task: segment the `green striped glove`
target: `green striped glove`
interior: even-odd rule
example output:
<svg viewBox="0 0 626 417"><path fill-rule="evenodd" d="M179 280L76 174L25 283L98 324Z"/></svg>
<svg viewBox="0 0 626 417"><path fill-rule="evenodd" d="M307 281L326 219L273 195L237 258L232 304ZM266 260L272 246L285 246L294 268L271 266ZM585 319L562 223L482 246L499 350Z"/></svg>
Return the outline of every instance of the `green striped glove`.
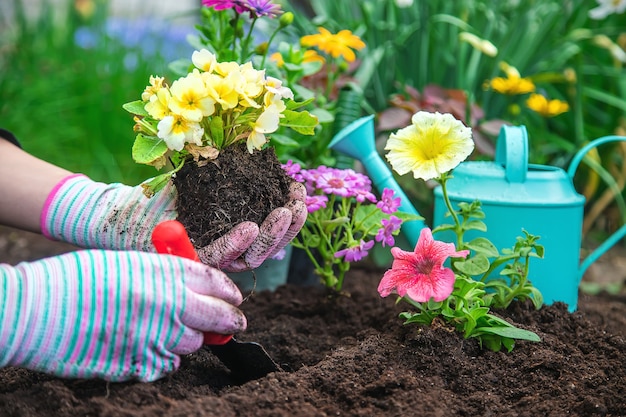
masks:
<svg viewBox="0 0 626 417"><path fill-rule="evenodd" d="M42 211L41 220L42 233L49 238L64 241L81 247L120 250L154 251L151 241L151 233L155 226L162 221L176 219L177 215L175 206L176 190L171 183L151 198L144 197L142 186L131 187L121 184L105 184L93 181L84 175L76 174L64 179L52 190ZM229 272L238 272L257 267L266 259L285 247L298 233L306 220L307 213L305 204L306 192L302 184L295 183L286 206L274 210L260 227L251 222L242 222L224 236L206 247L198 249L200 260L204 263Z"/></svg>
<svg viewBox="0 0 626 417"><path fill-rule="evenodd" d="M231 334L245 330L246 318L235 306L242 302L241 294L235 285L224 273L200 263L174 256L125 251L84 250L29 263L21 263L14 267L0 263L0 367L17 366L70 378L100 378L112 381L135 379L152 382L177 369L182 355L196 351L203 344L203 332Z"/></svg>

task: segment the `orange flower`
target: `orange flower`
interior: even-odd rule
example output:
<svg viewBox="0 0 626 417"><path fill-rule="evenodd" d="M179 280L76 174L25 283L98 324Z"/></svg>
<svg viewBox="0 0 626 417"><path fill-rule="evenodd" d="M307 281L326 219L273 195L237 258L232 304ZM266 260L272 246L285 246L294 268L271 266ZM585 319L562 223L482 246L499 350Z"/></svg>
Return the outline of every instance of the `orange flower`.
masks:
<svg viewBox="0 0 626 417"><path fill-rule="evenodd" d="M352 62L357 58L353 50L359 50L365 48L365 43L357 36L348 30L342 30L335 35L323 27L318 27L319 33L317 34L303 36L300 43L304 46L315 46L321 51L335 58L342 56L348 62Z"/></svg>
<svg viewBox="0 0 626 417"><path fill-rule="evenodd" d="M569 107L568 103L557 99L549 100L541 94L533 94L527 99L526 103L529 108L545 117L553 117L568 111Z"/></svg>

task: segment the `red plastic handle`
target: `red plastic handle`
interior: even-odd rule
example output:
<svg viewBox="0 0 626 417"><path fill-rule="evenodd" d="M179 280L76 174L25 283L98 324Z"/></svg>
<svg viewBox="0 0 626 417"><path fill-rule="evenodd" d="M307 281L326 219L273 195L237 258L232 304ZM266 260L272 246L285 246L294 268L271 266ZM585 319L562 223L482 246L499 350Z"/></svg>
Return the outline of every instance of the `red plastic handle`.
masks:
<svg viewBox="0 0 626 417"><path fill-rule="evenodd" d="M178 220L170 220L159 223L152 232L152 242L157 252L163 254L170 254L197 261L200 261L194 247L189 238L184 226ZM226 335L210 332L204 333L204 344L209 345L221 345L225 344L231 340L234 335Z"/></svg>

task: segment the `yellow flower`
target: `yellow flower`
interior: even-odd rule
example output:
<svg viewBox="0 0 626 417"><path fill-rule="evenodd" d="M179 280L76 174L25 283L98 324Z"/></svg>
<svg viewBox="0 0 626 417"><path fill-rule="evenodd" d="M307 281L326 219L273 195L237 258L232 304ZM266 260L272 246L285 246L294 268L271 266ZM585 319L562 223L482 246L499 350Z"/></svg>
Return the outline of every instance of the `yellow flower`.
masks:
<svg viewBox="0 0 626 417"><path fill-rule="evenodd" d="M323 27L318 27L319 34L308 35L301 37L301 44L304 46L314 46L318 48L323 52L335 58L342 56L348 62L352 62L357 58L353 49L359 50L364 48L365 44L358 36L354 35L348 30L342 30L335 35Z"/></svg>
<svg viewBox="0 0 626 417"><path fill-rule="evenodd" d="M324 57L318 54L315 50L311 49L304 51L302 62L304 63L315 62L320 62L323 64L325 61Z"/></svg>
<svg viewBox="0 0 626 417"><path fill-rule="evenodd" d="M543 95L539 94L533 94L527 99L526 103L529 108L545 117L553 117L568 111L569 107L568 103L560 100L555 99L551 100L547 100Z"/></svg>
<svg viewBox="0 0 626 417"><path fill-rule="evenodd" d="M436 178L453 169L470 155L474 148L471 130L450 114L433 113L421 111L412 116L412 124L391 134L384 149L389 151L386 157L396 172L402 176L412 170L414 178L421 178L425 180Z"/></svg>
<svg viewBox="0 0 626 417"><path fill-rule="evenodd" d="M180 115L186 119L193 122L200 122L204 116L208 116L214 113L215 109L215 100L209 96L208 90L205 85L202 77L198 70L194 68L194 71L190 73L184 78L180 78L172 83L170 90L172 96L168 106L173 113Z"/></svg>
<svg viewBox="0 0 626 417"><path fill-rule="evenodd" d="M158 77L150 76L149 82L151 84L147 86L141 96L142 101L148 101L152 95L156 94L157 92L163 88L164 84L164 77Z"/></svg>
<svg viewBox="0 0 626 417"><path fill-rule="evenodd" d="M535 85L530 79L526 78L517 77L513 76L513 77L510 76L506 78L501 77L497 77L493 79L489 83L492 89L502 94L512 95L529 93L535 91Z"/></svg>
<svg viewBox="0 0 626 417"><path fill-rule="evenodd" d="M162 88L155 93L149 97L149 101L144 107L150 116L157 120L161 120L170 113L169 108L169 103L171 96L169 90L165 88Z"/></svg>
<svg viewBox="0 0 626 417"><path fill-rule="evenodd" d="M503 94L513 95L530 93L535 91L535 85L530 79L521 77L518 70L505 62L501 62L499 66L507 76L506 78L501 77L497 77L489 81L489 85L493 90Z"/></svg>
<svg viewBox="0 0 626 417"><path fill-rule="evenodd" d="M221 105L222 109L232 109L236 107L239 101L239 95L236 88L237 82L236 78L236 73L232 73L232 76L222 77L216 74L206 73L202 74L210 97Z"/></svg>
<svg viewBox="0 0 626 417"><path fill-rule="evenodd" d="M279 52L275 52L269 56L269 59L275 62L279 68L283 66L285 64L284 59L281 53Z"/></svg>

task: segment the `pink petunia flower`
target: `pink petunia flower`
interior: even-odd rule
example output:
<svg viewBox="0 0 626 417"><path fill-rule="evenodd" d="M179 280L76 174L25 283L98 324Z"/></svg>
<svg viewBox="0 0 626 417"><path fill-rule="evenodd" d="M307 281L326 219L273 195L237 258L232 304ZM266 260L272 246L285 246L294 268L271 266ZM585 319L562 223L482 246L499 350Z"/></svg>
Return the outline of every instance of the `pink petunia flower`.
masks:
<svg viewBox="0 0 626 417"><path fill-rule="evenodd" d="M381 200L377 203L377 207L384 213L391 214L397 211L401 204L401 200L400 197L394 198L394 190L387 188L382 191Z"/></svg>
<svg viewBox="0 0 626 417"><path fill-rule="evenodd" d="M337 258L345 257L345 261L350 262L358 261L364 258L368 255L368 251L374 246L375 242L373 240L366 242L363 240L361 240L358 245L335 252L334 256Z"/></svg>
<svg viewBox="0 0 626 417"><path fill-rule="evenodd" d="M386 246L392 246L395 242L394 238L393 233L401 227L402 221L401 219L397 217L392 215L387 219L382 219L381 222L383 227L379 229L375 237L375 241L380 242L384 248Z"/></svg>
<svg viewBox="0 0 626 417"><path fill-rule="evenodd" d="M427 302L432 298L436 301L445 300L453 291L455 279L454 271L443 266L444 261L449 257L465 257L469 254L468 250L457 251L454 244L434 240L430 228L423 228L417 243L414 252L408 252L396 247L390 249L394 259L391 269L386 271L378 287L378 291L381 297L386 297L395 289L399 296L407 296L418 302Z"/></svg>

